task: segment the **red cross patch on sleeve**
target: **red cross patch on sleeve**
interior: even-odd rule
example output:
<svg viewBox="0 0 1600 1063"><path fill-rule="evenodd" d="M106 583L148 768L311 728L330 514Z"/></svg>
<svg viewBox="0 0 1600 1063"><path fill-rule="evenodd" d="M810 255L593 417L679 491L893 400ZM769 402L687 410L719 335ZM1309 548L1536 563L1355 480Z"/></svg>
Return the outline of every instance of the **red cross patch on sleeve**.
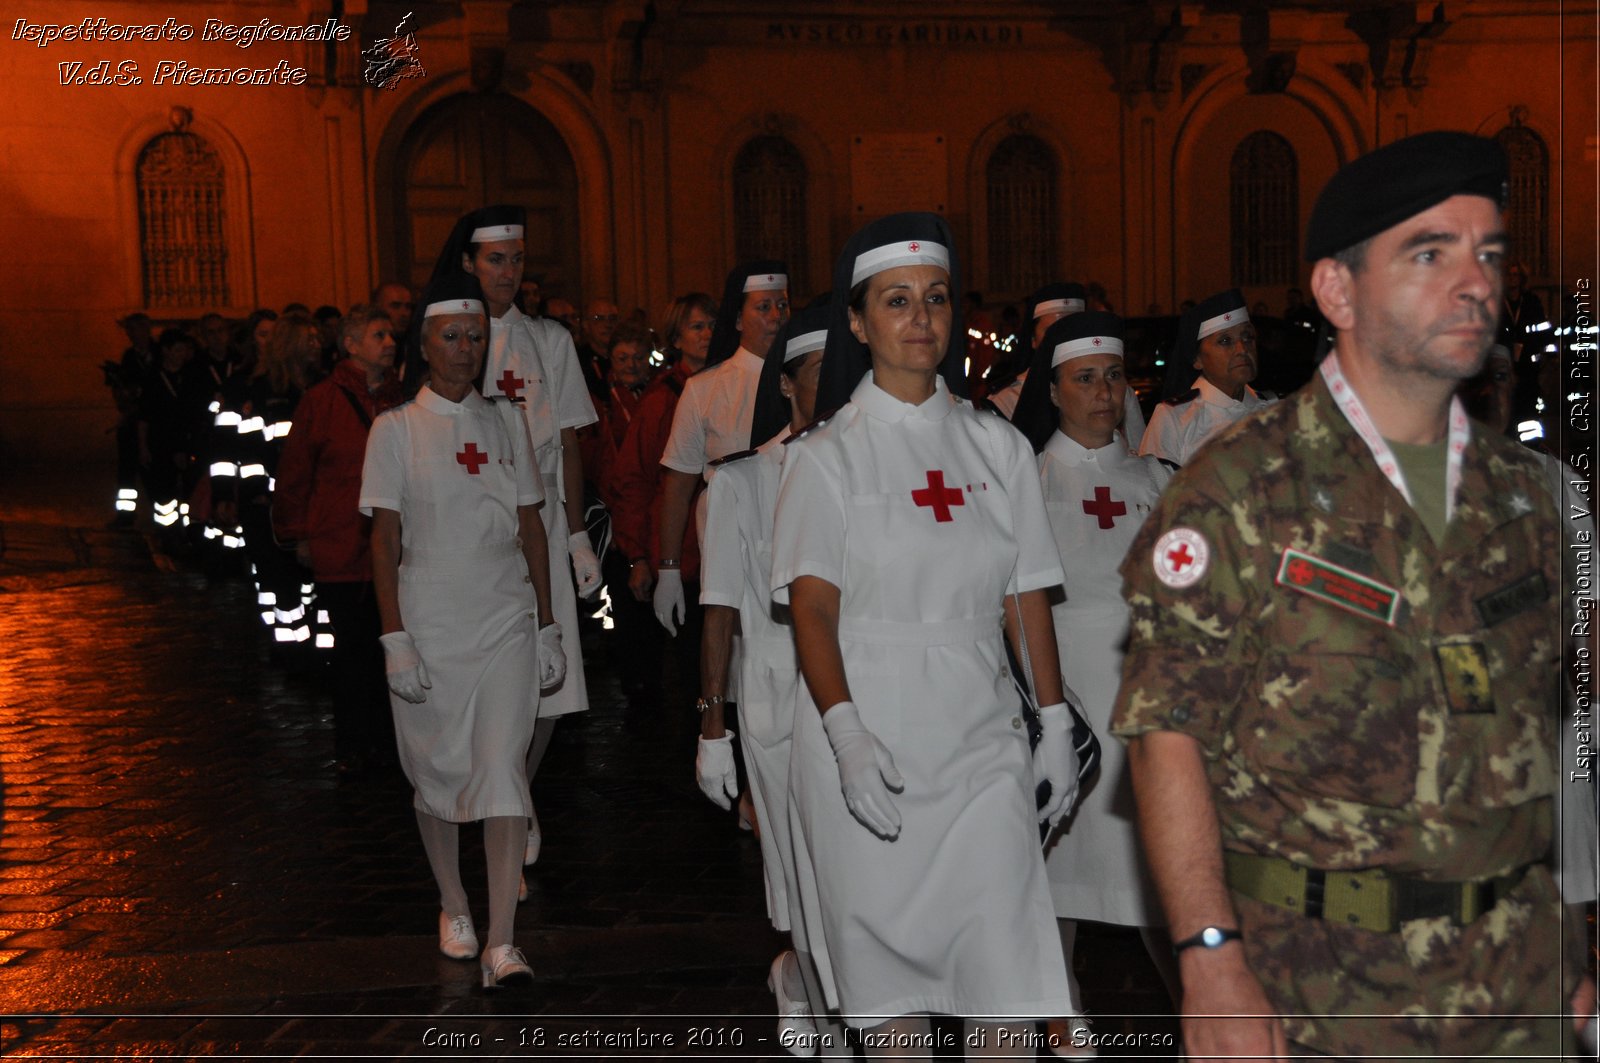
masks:
<svg viewBox="0 0 1600 1063"><path fill-rule="evenodd" d="M1209 543L1199 531L1185 527L1174 527L1158 538L1153 551L1152 560L1155 575L1165 585L1177 590L1193 585L1203 577L1209 565Z"/></svg>

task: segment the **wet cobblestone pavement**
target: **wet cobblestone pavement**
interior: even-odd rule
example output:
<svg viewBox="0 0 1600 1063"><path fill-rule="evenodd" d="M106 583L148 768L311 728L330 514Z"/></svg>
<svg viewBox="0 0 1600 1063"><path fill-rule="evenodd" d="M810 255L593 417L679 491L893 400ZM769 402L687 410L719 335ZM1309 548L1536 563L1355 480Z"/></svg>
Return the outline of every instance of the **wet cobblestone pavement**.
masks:
<svg viewBox="0 0 1600 1063"><path fill-rule="evenodd" d="M270 655L244 578L208 576L191 560L173 574L156 571L139 535L105 530L94 502L112 493L96 476L45 484L7 472L0 511L0 957L0 1056L63 1059L315 1058L788 1058L777 1045L765 972L781 941L764 920L758 845L702 797L693 783L694 714L673 682L661 703L628 703L601 641L585 640L593 709L561 723L534 789L545 841L517 919L517 938L537 972L532 988L487 994L477 987L477 964L447 960L436 949L437 898L412 818L409 789L398 773L353 781L334 768L328 684L316 674L292 674ZM1097 1033L1174 1033L1160 985L1134 933L1090 927L1080 933L1077 968ZM464 829L461 866L477 920L486 920L480 834Z"/></svg>

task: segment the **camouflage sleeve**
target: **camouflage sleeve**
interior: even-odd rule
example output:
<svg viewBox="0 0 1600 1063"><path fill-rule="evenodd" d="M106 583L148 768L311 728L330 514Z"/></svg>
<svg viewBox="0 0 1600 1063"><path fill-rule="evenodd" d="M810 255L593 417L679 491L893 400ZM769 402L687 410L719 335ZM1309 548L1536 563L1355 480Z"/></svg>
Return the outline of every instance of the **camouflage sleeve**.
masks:
<svg viewBox="0 0 1600 1063"><path fill-rule="evenodd" d="M1255 583L1270 576L1260 571L1246 544L1262 540L1253 524L1248 495L1232 503L1219 502L1216 486L1199 482L1200 468L1189 468L1174 479L1131 546L1121 568L1130 614L1129 640L1111 731L1123 740L1156 729L1191 734L1214 758L1255 668L1257 640L1251 622Z"/></svg>

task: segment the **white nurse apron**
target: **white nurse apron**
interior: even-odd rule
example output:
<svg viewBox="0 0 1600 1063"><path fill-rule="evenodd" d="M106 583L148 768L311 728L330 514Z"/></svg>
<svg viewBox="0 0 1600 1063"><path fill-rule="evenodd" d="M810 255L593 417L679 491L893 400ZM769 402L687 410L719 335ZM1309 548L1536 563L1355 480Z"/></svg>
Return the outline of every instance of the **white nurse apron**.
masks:
<svg viewBox="0 0 1600 1063"><path fill-rule="evenodd" d="M1083 700L1083 712L1102 741L1101 769L1084 791L1065 829L1056 831L1045 854L1054 908L1060 917L1136 926L1162 925L1163 919L1139 844L1133 794L1123 745L1107 737L1120 678L1128 621L1118 569L1128 548L1171 473L1155 459L1133 457L1120 438L1104 448L1089 451L1057 430L1037 459L1046 506L1065 575L1065 600L1052 608L1063 678Z"/></svg>

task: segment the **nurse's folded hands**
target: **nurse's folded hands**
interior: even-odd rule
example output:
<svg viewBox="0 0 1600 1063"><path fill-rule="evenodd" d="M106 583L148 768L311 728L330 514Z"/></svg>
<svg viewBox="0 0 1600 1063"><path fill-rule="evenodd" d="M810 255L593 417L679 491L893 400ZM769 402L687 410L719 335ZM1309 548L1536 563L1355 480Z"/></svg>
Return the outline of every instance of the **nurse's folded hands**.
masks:
<svg viewBox="0 0 1600 1063"><path fill-rule="evenodd" d="M380 641L384 651L387 682L391 691L408 702L419 704L427 700L426 690L431 687L427 672L413 640L407 631L402 630L382 635Z"/></svg>
<svg viewBox="0 0 1600 1063"><path fill-rule="evenodd" d="M556 687L562 682L566 674L567 662L562 643L562 633L559 623L553 621L538 629L538 655L540 682L541 689L546 690Z"/></svg>
<svg viewBox="0 0 1600 1063"><path fill-rule="evenodd" d="M844 701L835 704L822 714L824 728L837 760L842 789L848 809L856 819L876 835L891 841L898 837L902 819L889 793L903 791L904 783L886 746L865 727L853 702Z"/></svg>

